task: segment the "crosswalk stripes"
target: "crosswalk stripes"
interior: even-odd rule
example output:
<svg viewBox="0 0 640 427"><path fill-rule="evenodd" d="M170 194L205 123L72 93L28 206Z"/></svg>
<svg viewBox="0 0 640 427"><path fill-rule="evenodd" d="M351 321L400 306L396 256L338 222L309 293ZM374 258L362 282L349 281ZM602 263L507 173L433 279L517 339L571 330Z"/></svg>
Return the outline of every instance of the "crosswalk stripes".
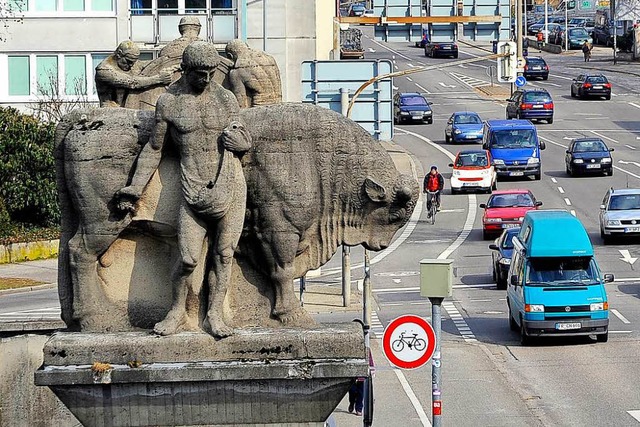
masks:
<svg viewBox="0 0 640 427"><path fill-rule="evenodd" d="M462 337L466 342L475 342L477 341L475 337L465 320L456 307L453 302L445 302L441 304L445 310L452 321L453 321L456 328Z"/></svg>
<svg viewBox="0 0 640 427"><path fill-rule="evenodd" d="M450 76L464 84L472 88L480 87L485 86L489 86L491 83L477 78L453 72L449 72Z"/></svg>
<svg viewBox="0 0 640 427"><path fill-rule="evenodd" d="M371 315L371 328L370 330L373 334L376 339L381 339L383 335L384 331L384 327L380 320L376 311L373 311Z"/></svg>
<svg viewBox="0 0 640 427"><path fill-rule="evenodd" d="M14 312L0 313L0 322L30 321L49 320L59 320L61 315L60 307L49 307L45 308L41 308L29 310L15 311Z"/></svg>

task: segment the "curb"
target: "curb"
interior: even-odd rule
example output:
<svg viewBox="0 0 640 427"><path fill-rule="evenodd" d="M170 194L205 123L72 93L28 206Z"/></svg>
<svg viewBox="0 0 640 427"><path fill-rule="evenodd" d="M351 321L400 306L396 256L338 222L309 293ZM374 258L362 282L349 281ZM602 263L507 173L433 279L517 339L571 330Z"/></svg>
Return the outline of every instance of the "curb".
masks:
<svg viewBox="0 0 640 427"><path fill-rule="evenodd" d="M0 290L0 296L34 291L50 289L57 288L57 283L50 283L48 284L38 285L34 286L19 288L12 289Z"/></svg>
<svg viewBox="0 0 640 427"><path fill-rule="evenodd" d="M54 240L49 240L21 243L15 243L7 245L0 245L0 264L6 264L44 259L54 258L58 256L59 248L59 239Z"/></svg>

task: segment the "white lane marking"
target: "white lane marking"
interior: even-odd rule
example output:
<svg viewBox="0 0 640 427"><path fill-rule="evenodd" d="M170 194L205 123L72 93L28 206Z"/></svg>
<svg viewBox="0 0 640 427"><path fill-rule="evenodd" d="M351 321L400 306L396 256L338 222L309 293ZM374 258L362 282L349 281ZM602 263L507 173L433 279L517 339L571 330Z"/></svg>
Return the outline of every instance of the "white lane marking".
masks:
<svg viewBox="0 0 640 427"><path fill-rule="evenodd" d="M566 149L568 146L561 144L544 137L540 136L539 135L539 139L541 139L547 141L547 142L552 144Z"/></svg>
<svg viewBox="0 0 640 427"><path fill-rule="evenodd" d="M638 258L634 257L632 257L629 250L619 250L620 254L621 254L622 258L620 258L623 262L630 263L628 264L633 265Z"/></svg>
<svg viewBox="0 0 640 427"><path fill-rule="evenodd" d="M616 140L601 134L595 131L592 131L590 132L600 137L611 141L615 143L619 143L620 142Z"/></svg>
<svg viewBox="0 0 640 427"><path fill-rule="evenodd" d="M568 198L564 198L565 203L569 206L571 206L572 205L570 200Z"/></svg>
<svg viewBox="0 0 640 427"><path fill-rule="evenodd" d="M406 77L407 80L411 82L413 81L410 77Z"/></svg>
<svg viewBox="0 0 640 427"><path fill-rule="evenodd" d="M454 88L457 86L453 85L448 85L443 82L438 82L439 84L440 85L445 88Z"/></svg>
<svg viewBox="0 0 640 427"><path fill-rule="evenodd" d="M399 69L398 65L395 65L394 63L394 67L396 70L400 70Z"/></svg>
<svg viewBox="0 0 640 427"><path fill-rule="evenodd" d="M470 301L475 302L490 302L493 300L489 299L470 299Z"/></svg>
<svg viewBox="0 0 640 427"><path fill-rule="evenodd" d="M454 320L454 324L465 341L466 342L475 342L477 341L474 335L466 322L462 317L460 313L456 307L453 302L443 302L442 306L450 317L453 318L455 317L458 320Z"/></svg>
<svg viewBox="0 0 640 427"><path fill-rule="evenodd" d="M467 66L463 64L459 64L458 67L463 68L469 68Z"/></svg>
<svg viewBox="0 0 640 427"><path fill-rule="evenodd" d="M632 150L636 150L636 147L634 147L628 144L625 144L625 148L626 147Z"/></svg>
<svg viewBox="0 0 640 427"><path fill-rule="evenodd" d="M557 183L557 180L555 178L551 178L552 183Z"/></svg>
<svg viewBox="0 0 640 427"><path fill-rule="evenodd" d="M602 116L602 114L590 112L586 112L588 113L573 113L573 115L580 116Z"/></svg>
<svg viewBox="0 0 640 427"><path fill-rule="evenodd" d="M563 188L564 187L557 187L559 192L562 194L566 193L565 192Z"/></svg>
<svg viewBox="0 0 640 427"><path fill-rule="evenodd" d="M548 85L556 87L562 87L561 85L549 82L539 82L539 84L544 85Z"/></svg>
<svg viewBox="0 0 640 427"><path fill-rule="evenodd" d="M632 102L629 102L629 104L635 107L640 109L640 105L636 104Z"/></svg>
<svg viewBox="0 0 640 427"><path fill-rule="evenodd" d="M398 287L399 288L392 288L372 289L373 294L374 293L393 293L408 292L412 292L419 291L421 287L406 287L402 288Z"/></svg>
<svg viewBox="0 0 640 427"><path fill-rule="evenodd" d="M399 52L392 49L382 44L374 39L371 39L372 42L389 51L409 61L413 60L412 59L404 55Z"/></svg>
<svg viewBox="0 0 640 427"><path fill-rule="evenodd" d="M431 427L429 420L420 402L414 393L404 375L401 370L396 368L394 371L402 387L410 401L414 407L423 426L427 427Z"/></svg>
<svg viewBox="0 0 640 427"><path fill-rule="evenodd" d="M420 291L420 287L392 287L394 288L389 288L373 289L372 292L377 293L396 293L415 292ZM485 283L481 284L475 284L471 285L461 284L453 285L452 288L455 289L478 289L496 287L495 283ZM631 281L631 279L626 279L627 281Z"/></svg>
<svg viewBox="0 0 640 427"><path fill-rule="evenodd" d="M640 422L640 410L631 410L633 411L628 411L626 412L630 415L639 422Z"/></svg>
<svg viewBox="0 0 640 427"><path fill-rule="evenodd" d="M414 67L413 64L409 63L407 63L407 65L409 68L413 68Z"/></svg>
<svg viewBox="0 0 640 427"><path fill-rule="evenodd" d="M632 323L617 310L615 309L610 309L610 312L620 319L623 323L628 324Z"/></svg>
<svg viewBox="0 0 640 427"><path fill-rule="evenodd" d="M554 75L554 77L567 80L572 80L575 78L561 76L559 75Z"/></svg>
<svg viewBox="0 0 640 427"><path fill-rule="evenodd" d="M416 86L420 89L425 93L427 94L431 94L432 93L425 88L419 84L416 83Z"/></svg>
<svg viewBox="0 0 640 427"><path fill-rule="evenodd" d="M633 331L629 330L621 330L617 331L609 330L609 333L612 334L626 334L633 333Z"/></svg>
<svg viewBox="0 0 640 427"><path fill-rule="evenodd" d="M403 303L381 303L379 305L384 307L401 306L405 304ZM373 313L372 314L373 316Z"/></svg>
<svg viewBox="0 0 640 427"><path fill-rule="evenodd" d="M371 316L371 331L374 333L375 337L381 339L384 333L384 327L378 316L377 312L376 311L372 311Z"/></svg>

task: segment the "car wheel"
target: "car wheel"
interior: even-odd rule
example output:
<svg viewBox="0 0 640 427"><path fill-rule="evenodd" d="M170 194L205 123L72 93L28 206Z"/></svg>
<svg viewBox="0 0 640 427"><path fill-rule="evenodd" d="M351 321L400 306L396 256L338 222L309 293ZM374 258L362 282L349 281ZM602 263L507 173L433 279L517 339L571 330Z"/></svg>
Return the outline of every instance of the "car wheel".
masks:
<svg viewBox="0 0 640 427"><path fill-rule="evenodd" d="M493 265L492 274L492 280L497 283L498 281L498 276L497 276L495 264Z"/></svg>
<svg viewBox="0 0 640 427"><path fill-rule="evenodd" d="M506 119L509 120L511 119L511 117L508 112L508 110L505 115Z"/></svg>
<svg viewBox="0 0 640 427"><path fill-rule="evenodd" d="M429 56L427 51L425 48L424 53L425 57L428 57Z"/></svg>
<svg viewBox="0 0 640 427"><path fill-rule="evenodd" d="M542 80L546 80L544 81L548 80L548 76L544 76L543 75Z"/></svg>
<svg viewBox="0 0 640 427"><path fill-rule="evenodd" d="M534 179L537 181L541 180L541 172L539 172L534 175Z"/></svg>
<svg viewBox="0 0 640 427"><path fill-rule="evenodd" d="M491 236L486 230L483 230L483 240L488 240L492 237Z"/></svg>
<svg viewBox="0 0 640 427"><path fill-rule="evenodd" d="M451 194L454 195L458 194L459 192L460 191L454 188L451 188Z"/></svg>
<svg viewBox="0 0 640 427"><path fill-rule="evenodd" d="M584 97L584 95L581 89L579 89L577 93L578 98L583 99Z"/></svg>
<svg viewBox="0 0 640 427"><path fill-rule="evenodd" d="M571 97L573 98L577 97L576 96L573 86L571 88Z"/></svg>
<svg viewBox="0 0 640 427"><path fill-rule="evenodd" d="M610 100L611 99L611 95L610 94L605 97L607 99L605 100Z"/></svg>
<svg viewBox="0 0 640 427"><path fill-rule="evenodd" d="M566 164L565 165L566 172L568 176L573 176L573 173L570 167Z"/></svg>
<svg viewBox="0 0 640 427"><path fill-rule="evenodd" d="M400 121L398 117L396 116L394 116L394 124L398 125L399 123L400 125Z"/></svg>
<svg viewBox="0 0 640 427"><path fill-rule="evenodd" d="M549 117L551 118L547 119L548 124L552 124L554 120L553 117Z"/></svg>
<svg viewBox="0 0 640 427"><path fill-rule="evenodd" d="M447 136L445 132L445 141L446 143L450 143L451 139L448 135Z"/></svg>
<svg viewBox="0 0 640 427"><path fill-rule="evenodd" d="M522 120L521 114L522 113L518 112L516 114L516 119L520 120L521 118Z"/></svg>
<svg viewBox="0 0 640 427"><path fill-rule="evenodd" d="M491 190L497 190L497 181L498 180L494 181L492 185Z"/></svg>
<svg viewBox="0 0 640 427"><path fill-rule="evenodd" d="M603 244L606 245L610 244L611 242L611 236L607 236L606 234L602 234Z"/></svg>
<svg viewBox="0 0 640 427"><path fill-rule="evenodd" d="M596 335L596 338L597 342L605 343L608 342L608 332L601 334Z"/></svg>
<svg viewBox="0 0 640 427"><path fill-rule="evenodd" d="M458 53L455 53L453 57L455 59L459 58L458 57Z"/></svg>
<svg viewBox="0 0 640 427"><path fill-rule="evenodd" d="M511 312L510 306L508 309L509 319L509 326L511 331L518 331L518 325L513 316Z"/></svg>
<svg viewBox="0 0 640 427"><path fill-rule="evenodd" d="M526 332L523 319L521 317L520 330L520 335L521 345L523 346L527 346L531 344L532 342L532 337L528 336Z"/></svg>
<svg viewBox="0 0 640 427"><path fill-rule="evenodd" d="M612 176L613 174L613 168L611 168L607 173L608 176Z"/></svg>

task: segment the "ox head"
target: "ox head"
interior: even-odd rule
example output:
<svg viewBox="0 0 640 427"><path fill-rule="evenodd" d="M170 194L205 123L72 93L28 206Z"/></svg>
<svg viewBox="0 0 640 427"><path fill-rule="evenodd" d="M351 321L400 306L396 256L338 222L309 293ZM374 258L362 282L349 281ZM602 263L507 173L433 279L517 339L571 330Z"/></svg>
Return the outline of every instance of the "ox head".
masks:
<svg viewBox="0 0 640 427"><path fill-rule="evenodd" d="M363 193L361 211L361 226L345 233L345 244L350 245L362 244L367 249L377 251L388 247L394 235L409 219L417 202L419 194L419 188L416 181L405 175L398 175L391 187L386 187L370 177L366 178L362 185Z"/></svg>

